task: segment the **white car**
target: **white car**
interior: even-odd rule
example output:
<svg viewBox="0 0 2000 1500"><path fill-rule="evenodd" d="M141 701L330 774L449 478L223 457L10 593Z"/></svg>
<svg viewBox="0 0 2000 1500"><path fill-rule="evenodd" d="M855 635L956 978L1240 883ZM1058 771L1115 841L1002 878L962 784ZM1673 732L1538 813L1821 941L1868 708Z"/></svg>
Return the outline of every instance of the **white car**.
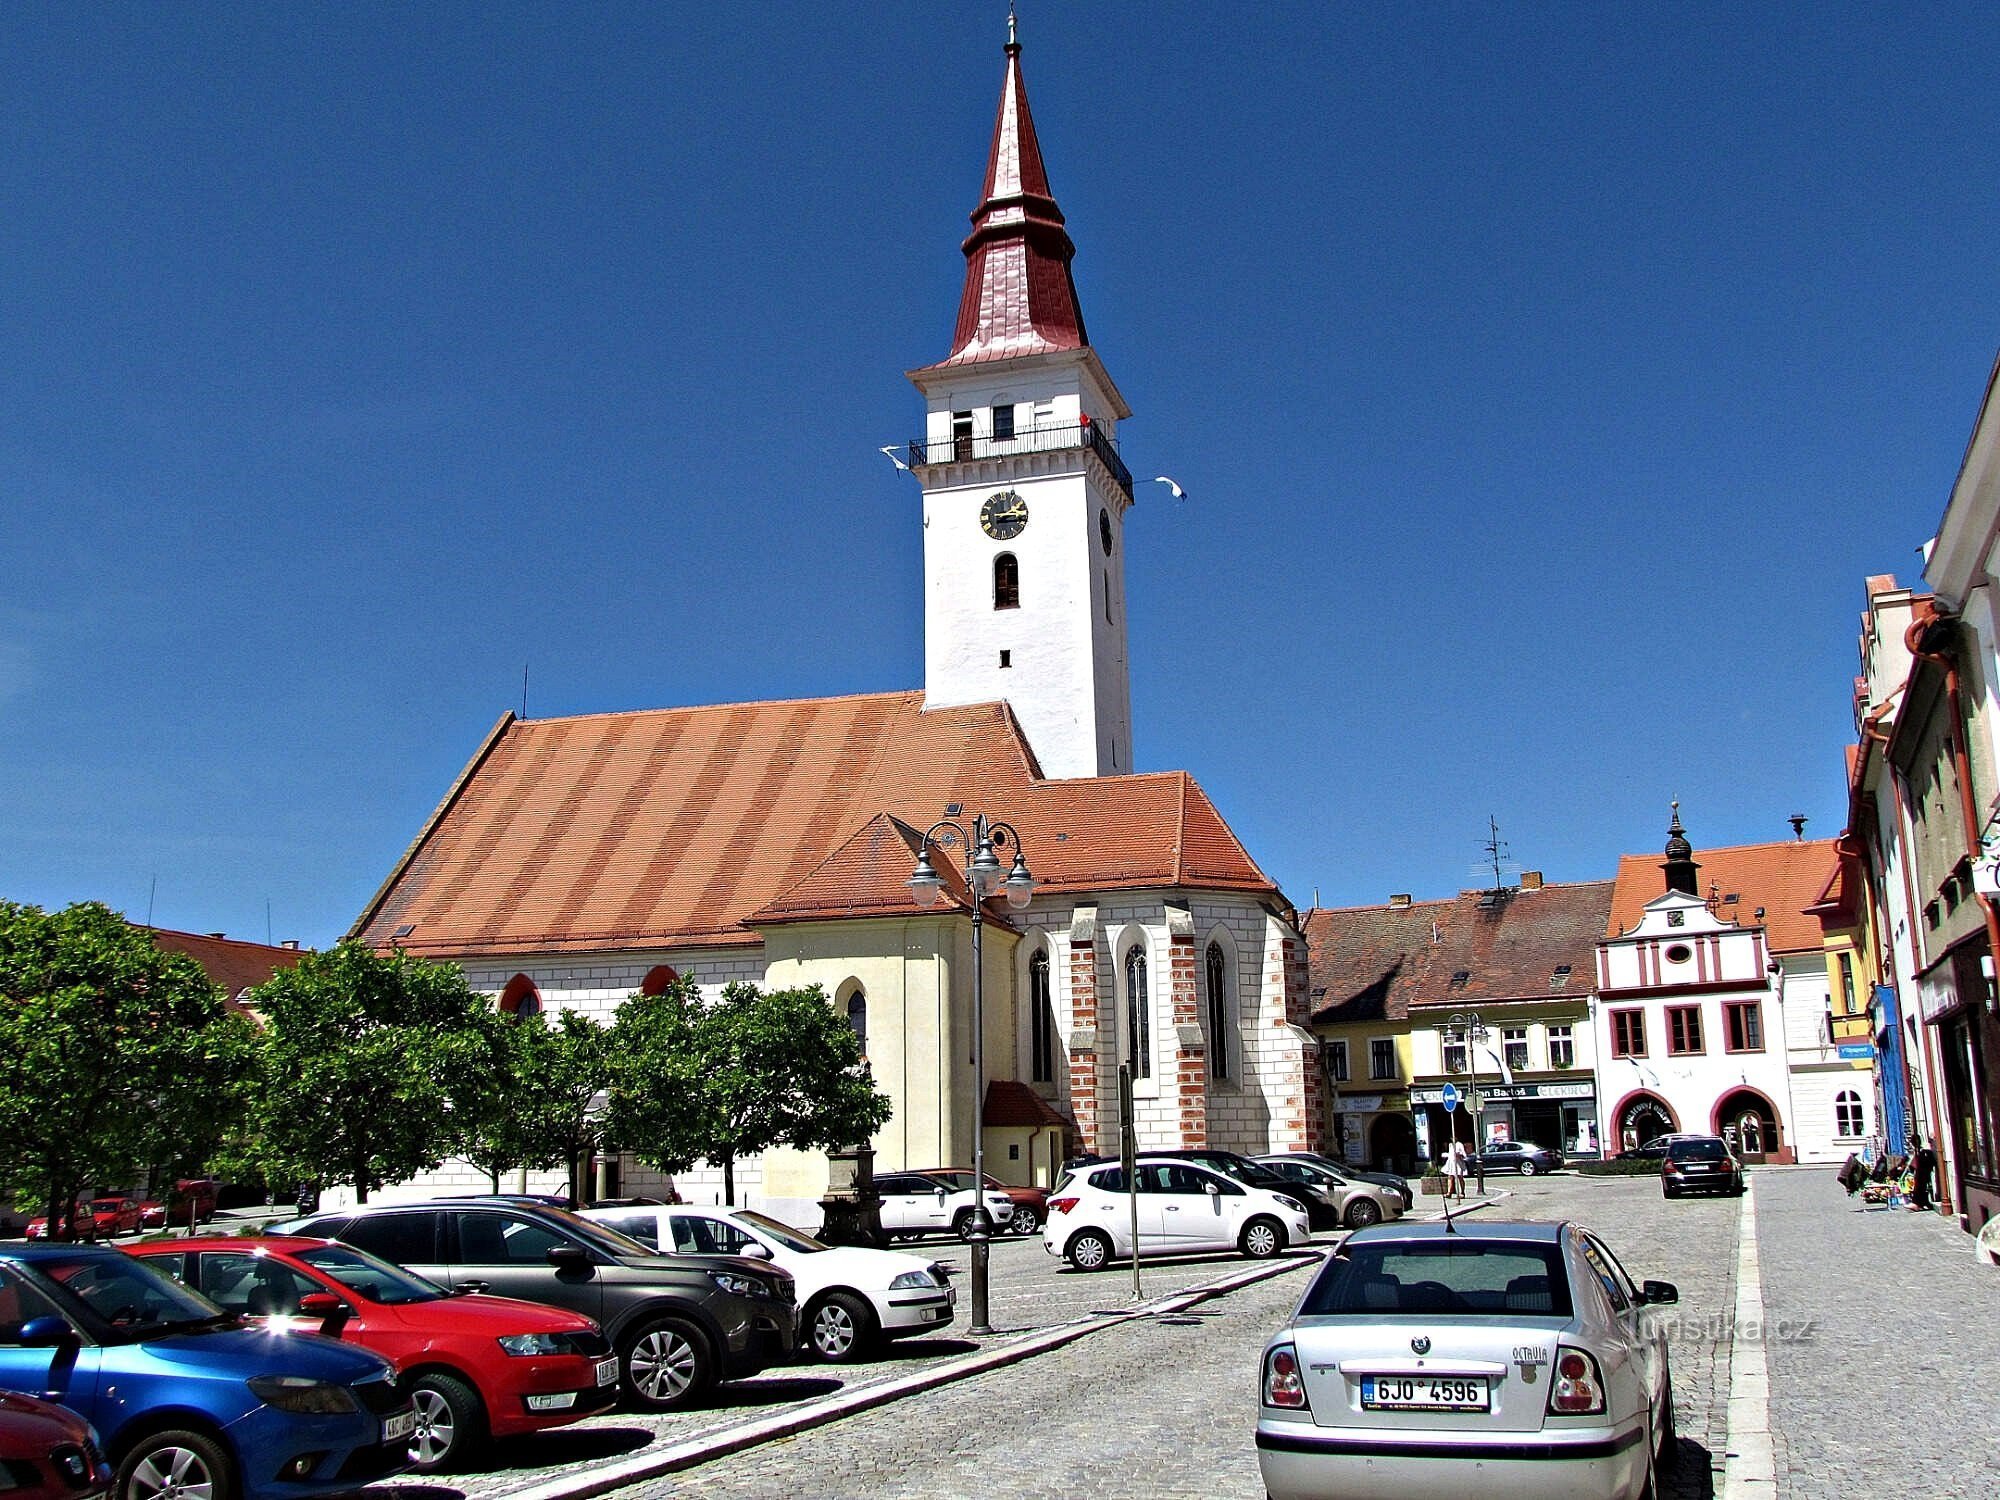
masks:
<svg viewBox="0 0 2000 1500"><path fill-rule="evenodd" d="M873 1186L880 1200L880 1224L892 1238L951 1233L967 1239L973 1220L975 1197L969 1185L960 1189L921 1172L884 1173L875 1177ZM1013 1216L1013 1201L1002 1191L989 1189L983 1194L990 1224L995 1234L1004 1233Z"/></svg>
<svg viewBox="0 0 2000 1500"><path fill-rule="evenodd" d="M817 1358L838 1364L859 1358L879 1340L891 1340L945 1328L953 1319L956 1295L942 1267L911 1253L829 1246L796 1229L754 1211L716 1207L661 1205L590 1209L584 1215L661 1252L734 1255L768 1259L795 1279L801 1338Z"/></svg>
<svg viewBox="0 0 2000 1500"><path fill-rule="evenodd" d="M1253 1187L1193 1162L1142 1157L1135 1166L1138 1240L1141 1256L1236 1249L1253 1258L1269 1257L1311 1237L1305 1205L1285 1195ZM1078 1270L1096 1270L1133 1254L1132 1223L1134 1196L1125 1191L1124 1168L1116 1162L1079 1167L1051 1193L1043 1235L1045 1251L1066 1257Z"/></svg>
<svg viewBox="0 0 2000 1500"><path fill-rule="evenodd" d="M1256 1440L1264 1486L1272 1500L1366 1495L1372 1500L1428 1500L1472 1494L1504 1500L1633 1500L1656 1494L1656 1472L1677 1458L1666 1321L1656 1309L1679 1301L1674 1286L1653 1280L1636 1287L1602 1241L1571 1223L1406 1223L1362 1229L1349 1236L1314 1276L1289 1324L1270 1340L1263 1355Z"/></svg>

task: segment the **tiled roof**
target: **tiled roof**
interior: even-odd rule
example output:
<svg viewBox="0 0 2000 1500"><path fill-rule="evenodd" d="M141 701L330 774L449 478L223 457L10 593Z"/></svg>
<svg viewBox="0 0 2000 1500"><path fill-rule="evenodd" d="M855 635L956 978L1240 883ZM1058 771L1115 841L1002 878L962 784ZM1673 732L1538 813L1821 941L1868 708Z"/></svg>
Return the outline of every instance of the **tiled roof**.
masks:
<svg viewBox="0 0 2000 1500"><path fill-rule="evenodd" d="M1030 111L1016 44L1008 45L1006 71L980 204L972 216L974 229L963 245L968 267L950 354L936 368L1088 346L1088 341L1071 271L1074 249L1048 181Z"/></svg>
<svg viewBox="0 0 2000 1500"><path fill-rule="evenodd" d="M267 945L224 937L153 928L149 930L157 947L192 957L223 992L227 1006L237 1009L237 997L244 990L264 983L277 971L295 966L303 955L298 948Z"/></svg>
<svg viewBox="0 0 2000 1500"><path fill-rule="evenodd" d="M989 1128L1030 1128L1063 1127L1069 1123L1051 1105L1026 1084L1017 1081L996 1080L989 1082L982 1112L982 1124Z"/></svg>
<svg viewBox="0 0 2000 1500"><path fill-rule="evenodd" d="M1580 1003L1596 990L1596 944L1604 930L1612 902L1613 881L1462 892L1441 924L1442 937L1410 1001L1412 1009L1456 1006L1485 1001L1573 997Z"/></svg>
<svg viewBox="0 0 2000 1500"><path fill-rule="evenodd" d="M1836 839L1786 841L1711 849L1695 848L1700 895L1719 899L1718 914L1724 919L1752 925L1756 908L1763 907L1771 952L1800 952L1822 948L1821 922L1805 913L1818 903L1836 869ZM1607 934L1614 937L1636 926L1646 905L1666 891L1659 855L1621 855Z"/></svg>
<svg viewBox="0 0 2000 1500"><path fill-rule="evenodd" d="M1185 772L1046 782L1004 702L924 711L922 693L906 692L521 721L504 717L356 924L355 934L373 945L442 953L573 951L757 943L750 919L793 920L891 910L914 862L913 831L929 828L952 803L1018 825L1040 887L1053 893L1122 888L1187 887L1277 893Z"/></svg>
<svg viewBox="0 0 2000 1500"><path fill-rule="evenodd" d="M1433 942L1433 923L1442 924L1453 904L1448 901L1427 901L1408 904L1309 910L1302 921L1308 944L1308 989L1314 1022L1402 1020L1438 945Z"/></svg>

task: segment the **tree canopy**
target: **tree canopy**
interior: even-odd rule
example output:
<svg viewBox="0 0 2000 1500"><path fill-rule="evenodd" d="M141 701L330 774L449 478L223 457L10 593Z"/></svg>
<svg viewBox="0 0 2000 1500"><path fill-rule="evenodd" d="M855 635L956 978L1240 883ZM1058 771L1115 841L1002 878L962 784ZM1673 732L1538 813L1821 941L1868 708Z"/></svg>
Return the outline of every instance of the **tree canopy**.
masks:
<svg viewBox="0 0 2000 1500"><path fill-rule="evenodd" d="M599 1116L613 1072L610 1032L600 1023L579 1011L564 1011L552 1019L543 1013L503 1023L504 1068L486 1094L462 1155L490 1175L497 1192L499 1175L508 1169L565 1167L572 1204L582 1201L584 1186L579 1180L583 1162L595 1151L599 1137Z"/></svg>

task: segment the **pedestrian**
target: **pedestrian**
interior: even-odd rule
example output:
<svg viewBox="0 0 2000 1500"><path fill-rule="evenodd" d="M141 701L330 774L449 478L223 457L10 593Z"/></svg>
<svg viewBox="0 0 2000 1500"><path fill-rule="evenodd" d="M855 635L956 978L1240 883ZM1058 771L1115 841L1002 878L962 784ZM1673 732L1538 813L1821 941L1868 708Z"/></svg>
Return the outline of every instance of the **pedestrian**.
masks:
<svg viewBox="0 0 2000 1500"><path fill-rule="evenodd" d="M1467 1161L1466 1149L1462 1142L1453 1140L1447 1150L1444 1162L1445 1198L1463 1200Z"/></svg>
<svg viewBox="0 0 2000 1500"><path fill-rule="evenodd" d="M1914 1210L1927 1211L1933 1207L1932 1191L1938 1156L1929 1144L1918 1146L1915 1154L1914 1177L1911 1206Z"/></svg>

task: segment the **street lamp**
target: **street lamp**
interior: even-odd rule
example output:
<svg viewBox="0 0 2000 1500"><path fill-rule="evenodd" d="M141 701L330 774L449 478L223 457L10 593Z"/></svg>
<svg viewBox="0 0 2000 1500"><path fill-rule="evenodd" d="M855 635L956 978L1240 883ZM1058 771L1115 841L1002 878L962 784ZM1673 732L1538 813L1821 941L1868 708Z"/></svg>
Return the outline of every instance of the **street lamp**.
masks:
<svg viewBox="0 0 2000 1500"><path fill-rule="evenodd" d="M943 898L943 880L930 858L931 849L945 851L963 845L968 853L962 874L971 897L973 987L973 1208L969 1240L972 1267L970 1332L976 1335L990 1334L988 1291L991 1225L986 1212L983 1161L984 1031L983 908L986 898L999 890L1015 911L1029 905L1036 883L1025 862L1019 835L1010 824L975 815L970 832L951 818L939 821L925 833L909 886L917 901L932 906ZM998 850L1012 848L1011 866L1003 875Z"/></svg>
<svg viewBox="0 0 2000 1500"><path fill-rule="evenodd" d="M1473 1159L1480 1196L1485 1196L1480 1114L1483 1101L1477 1082L1477 1059L1479 1047L1487 1041L1490 1034L1476 1011L1463 1011L1452 1015L1447 1022L1450 1031L1456 1033L1465 1050L1471 1076L1467 1103L1473 1129Z"/></svg>

